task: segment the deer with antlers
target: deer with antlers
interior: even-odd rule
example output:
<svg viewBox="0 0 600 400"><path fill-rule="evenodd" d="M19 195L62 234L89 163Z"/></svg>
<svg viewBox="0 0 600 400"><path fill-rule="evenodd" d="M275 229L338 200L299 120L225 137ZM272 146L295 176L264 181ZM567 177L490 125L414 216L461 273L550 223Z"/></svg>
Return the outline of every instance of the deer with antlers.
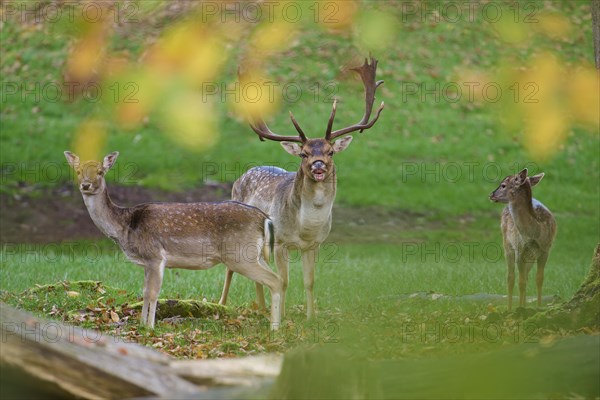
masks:
<svg viewBox="0 0 600 400"><path fill-rule="evenodd" d="M313 291L315 265L320 245L329 235L332 219L332 208L336 193L336 174L333 158L334 154L344 151L352 141L352 136L341 137L350 133L369 129L376 123L384 106L383 101L377 110L374 118L370 120L377 87L384 81L376 81L377 60L371 58L370 62L366 59L363 65L352 69L360 75L364 86L365 96L365 113L359 122L351 126L333 131L333 126L337 104L334 100L324 138L308 138L290 111L290 118L299 136L282 136L271 131L261 117L252 116L250 126L263 142L266 139L279 142L288 153L301 158L301 164L298 172L289 172L283 169L271 166L263 166L250 169L233 184L232 199L257 207L269 215L275 225L275 260L283 285L281 306L284 313L285 295L288 284L289 249L298 249L301 253L304 282L306 294L306 311L308 319L314 317L315 311ZM225 304L234 270L228 268L220 304ZM264 294L262 286L257 282L256 287L258 305L265 308Z"/></svg>

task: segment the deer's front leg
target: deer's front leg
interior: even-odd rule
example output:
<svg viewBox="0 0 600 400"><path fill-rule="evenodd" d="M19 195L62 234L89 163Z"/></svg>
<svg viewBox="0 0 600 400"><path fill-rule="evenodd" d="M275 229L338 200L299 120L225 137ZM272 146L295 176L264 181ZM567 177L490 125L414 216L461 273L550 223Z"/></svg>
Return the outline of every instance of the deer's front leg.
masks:
<svg viewBox="0 0 600 400"><path fill-rule="evenodd" d="M518 263L519 277L519 307L526 307L526 291L528 276L529 271L531 268L532 263L530 261L520 260L519 259Z"/></svg>
<svg viewBox="0 0 600 400"><path fill-rule="evenodd" d="M536 285L537 287L537 306L540 307L542 306L542 289L544 278L544 271L545 267L548 257L548 253L542 253L539 257L537 261Z"/></svg>
<svg viewBox="0 0 600 400"><path fill-rule="evenodd" d="M233 271L228 268L226 268L226 275L223 289L221 297L219 301L220 306L221 305L226 305L226 303L230 286L233 275Z"/></svg>
<svg viewBox="0 0 600 400"><path fill-rule="evenodd" d="M318 256L319 247L312 249L303 251L302 254L303 274L304 280L304 285L306 293L306 305L307 319L311 319L315 316L315 312L313 291L314 281L314 273L316 261Z"/></svg>
<svg viewBox="0 0 600 400"><path fill-rule="evenodd" d="M158 298L162 284L163 277L166 260L162 259L159 263L152 263L145 266L144 286L143 295L142 322L146 324L152 329L154 326L157 303Z"/></svg>
<svg viewBox="0 0 600 400"><path fill-rule="evenodd" d="M515 253L510 249L505 249L505 255L507 263L508 270L507 277L508 299L508 310L511 311L512 309L513 293L515 281Z"/></svg>

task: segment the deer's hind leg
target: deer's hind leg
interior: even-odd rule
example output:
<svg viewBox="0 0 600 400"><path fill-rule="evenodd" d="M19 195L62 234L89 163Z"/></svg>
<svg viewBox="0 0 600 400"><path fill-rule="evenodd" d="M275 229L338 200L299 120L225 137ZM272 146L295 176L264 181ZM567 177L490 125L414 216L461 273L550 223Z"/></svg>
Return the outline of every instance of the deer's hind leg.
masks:
<svg viewBox="0 0 600 400"><path fill-rule="evenodd" d="M281 323L282 284L280 277L271 270L264 260L259 259L254 262L245 262L231 265L230 268L236 272L239 273L252 280L258 285L266 285L271 291L271 330L277 330Z"/></svg>

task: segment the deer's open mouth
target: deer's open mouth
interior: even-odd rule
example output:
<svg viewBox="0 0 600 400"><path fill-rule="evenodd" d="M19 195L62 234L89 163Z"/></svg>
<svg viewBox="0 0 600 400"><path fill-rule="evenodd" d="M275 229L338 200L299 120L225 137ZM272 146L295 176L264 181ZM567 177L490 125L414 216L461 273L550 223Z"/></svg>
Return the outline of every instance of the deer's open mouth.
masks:
<svg viewBox="0 0 600 400"><path fill-rule="evenodd" d="M311 171L313 176L316 181L320 182L325 180L326 176L326 172L324 169L316 168L318 169L314 169Z"/></svg>
<svg viewBox="0 0 600 400"><path fill-rule="evenodd" d="M86 186L80 185L80 190L83 194L92 195L90 194L95 194L95 188L92 186Z"/></svg>

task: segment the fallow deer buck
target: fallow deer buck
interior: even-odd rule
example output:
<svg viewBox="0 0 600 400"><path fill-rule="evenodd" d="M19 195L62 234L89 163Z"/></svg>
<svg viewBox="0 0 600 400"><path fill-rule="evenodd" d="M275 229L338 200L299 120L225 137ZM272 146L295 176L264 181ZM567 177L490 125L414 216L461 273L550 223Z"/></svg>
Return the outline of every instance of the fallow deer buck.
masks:
<svg viewBox="0 0 600 400"><path fill-rule="evenodd" d="M269 287L272 295L271 318L271 329L277 329L280 323L282 290L282 280L265 264L274 243L273 225L268 216L257 208L233 201L217 203L147 203L129 207L120 207L111 202L104 176L117 160L118 151L107 155L102 162L90 161L82 164L75 154L65 151L65 157L76 172L80 191L91 218L99 230L118 244L128 259L145 268L141 321L153 328L156 308L165 268L208 269L220 263L225 264L229 270L237 272L256 282Z"/></svg>
<svg viewBox="0 0 600 400"><path fill-rule="evenodd" d="M529 272L535 262L537 262L536 284L537 288L537 306L541 307L542 290L544 275L544 270L556 232L556 222L551 212L540 202L533 198L531 188L539 183L544 176L543 172L533 176L528 176L528 170L524 169L517 174L506 177L495 191L490 194L490 199L495 202L509 203L504 209L501 218L501 229L503 236L504 250L508 268L508 309L512 310L512 298L515 279L515 261L519 272L519 307L525 307L526 301L526 289Z"/></svg>
<svg viewBox="0 0 600 400"><path fill-rule="evenodd" d="M360 75L365 89L365 113L359 122L351 126L333 131L333 126L337 105L334 101L324 138L308 139L290 111L291 121L299 136L282 136L271 131L260 116L251 116L250 126L263 142L266 139L280 142L284 149L292 155L301 157L301 166L297 172L289 172L283 169L271 166L256 167L249 170L235 182L232 191L232 199L258 207L270 216L275 225L275 259L278 271L283 281L282 314L285 314L285 295L288 284L289 249L297 249L301 251L306 299L306 312L309 319L314 316L314 300L313 295L314 271L320 245L327 238L330 231L332 218L332 207L336 193L336 177L333 155L346 149L352 140L352 136L348 136L334 142L334 140L355 131L362 131L370 128L376 123L384 106L383 101L377 110L374 118L370 120L376 89L384 81L375 81L377 60L371 58L370 63L366 59L363 65L352 69ZM220 304L225 304L234 270L228 269ZM261 285L256 284L258 305L264 308L264 295Z"/></svg>

